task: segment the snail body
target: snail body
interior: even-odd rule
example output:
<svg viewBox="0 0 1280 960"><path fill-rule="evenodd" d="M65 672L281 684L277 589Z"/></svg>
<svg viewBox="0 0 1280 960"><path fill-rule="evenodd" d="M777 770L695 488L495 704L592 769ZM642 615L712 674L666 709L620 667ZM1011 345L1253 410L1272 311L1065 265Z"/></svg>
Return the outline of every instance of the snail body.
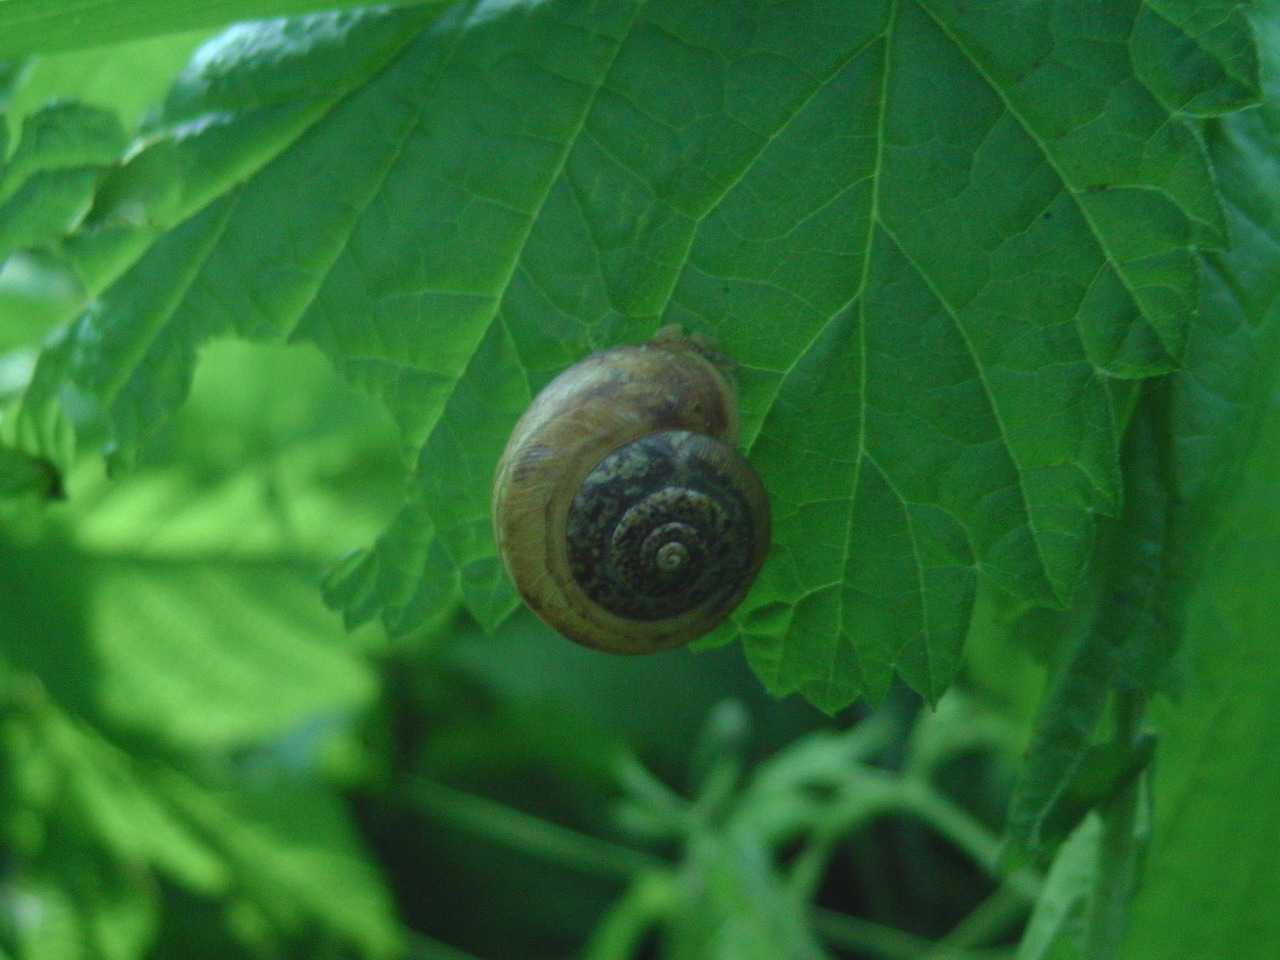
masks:
<svg viewBox="0 0 1280 960"><path fill-rule="evenodd" d="M609 348L590 355L558 376L536 397L515 428L496 471L492 502L495 535L504 566L521 596L542 619L564 636L590 647L616 653L653 652L686 643L722 622L742 599L763 562L770 536L767 498L756 472L733 447L739 428L736 393L727 362L706 340L682 336L677 328L665 328L649 342Z"/></svg>

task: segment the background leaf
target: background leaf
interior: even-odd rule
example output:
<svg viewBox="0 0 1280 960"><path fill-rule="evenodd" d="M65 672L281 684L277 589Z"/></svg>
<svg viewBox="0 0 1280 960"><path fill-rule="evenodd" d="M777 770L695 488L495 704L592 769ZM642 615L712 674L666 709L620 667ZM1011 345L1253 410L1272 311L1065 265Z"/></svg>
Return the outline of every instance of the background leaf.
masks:
<svg viewBox="0 0 1280 960"><path fill-rule="evenodd" d="M1193 369L1175 379L1176 425L1185 513L1203 532L1201 576L1189 598L1185 664L1176 695L1155 705L1153 716L1160 738L1153 788L1155 807L1152 842L1123 955L1126 960L1177 954L1192 960L1229 955L1246 959L1267 957L1280 936L1276 915L1264 906L1280 896L1279 831L1264 811L1280 780L1280 766L1265 745L1280 720L1276 708L1278 665L1275 650L1280 517L1273 492L1280 476L1276 394L1280 336L1276 275L1280 262L1280 199L1274 180L1280 119L1275 107L1277 43L1280 39L1280 6L1267 2L1255 18L1267 57L1268 102L1263 108L1225 120L1213 128L1211 142L1226 197L1233 249L1208 259L1204 334L1192 341Z"/></svg>
<svg viewBox="0 0 1280 960"><path fill-rule="evenodd" d="M301 13L315 9L314 0L194 0L177 5L161 0L119 0L105 5L93 0L0 0L0 23L5 28L0 35L0 57L10 57L75 48L81 48L198 28L216 27L237 20ZM361 6L356 0L327 0L326 9ZM410 0L389 0L389 5Z"/></svg>
<svg viewBox="0 0 1280 960"><path fill-rule="evenodd" d="M153 759L137 759L48 703L32 703L18 716L9 717L2 732L6 767L23 775L6 793L6 839L23 854L7 894L28 900L14 924L20 956L120 960L140 956L155 935L160 909L160 881L182 884L195 893L225 900L242 939L263 948L320 932L357 946L365 957L390 957L399 949L399 933L379 879L352 834L343 810L327 791L312 784L259 777L258 784L215 788ZM39 824L37 835L13 837L13 824Z"/></svg>
<svg viewBox="0 0 1280 960"><path fill-rule="evenodd" d="M1044 889L1018 948L1017 960L1086 960L1085 945L1087 937L1089 899L1094 887L1098 868L1100 823L1096 818L1088 818L1079 825L1065 842L1046 879Z"/></svg>
<svg viewBox="0 0 1280 960"><path fill-rule="evenodd" d="M72 102L54 102L25 118L20 139L0 173L0 262L16 249L46 246L70 233L89 212L103 169L114 164L126 143L125 133L114 111Z"/></svg>
<svg viewBox="0 0 1280 960"><path fill-rule="evenodd" d="M158 733L181 745L222 748L278 734L320 709L340 716L373 696L373 679L355 643L335 637L338 625L315 595L315 578L331 541L376 524L376 511L363 516L360 498L339 509L343 470L357 470L369 450L349 446L344 430L367 410L349 393L296 396L300 386L325 383L324 365L315 357L246 355L242 350L219 351L206 363L191 416L171 443L188 436L184 471L139 469L128 482L109 485L82 476L71 481L75 494L68 542L51 538L41 545L10 544L2 562L7 571L0 606L16 634L0 639L0 648L11 663L37 671L74 708L92 716L104 712L126 727ZM242 429L252 409L258 412L256 434ZM40 586L54 581L63 584L57 596ZM265 378L267 368L284 377L276 382ZM376 486L361 492L376 501Z"/></svg>
<svg viewBox="0 0 1280 960"><path fill-rule="evenodd" d="M7 118L12 139L24 118L42 108L51 100L71 100L113 110L127 131L135 132L146 113L159 102L196 47L211 34L209 30L184 32L113 44L99 37L93 46L56 53L44 53L19 63L19 81L7 105Z"/></svg>
<svg viewBox="0 0 1280 960"><path fill-rule="evenodd" d="M377 694L367 632L348 635L316 594L321 561L333 540L375 531L396 493L376 480L396 473L394 430L361 396L335 382L323 357L289 348L224 344L208 347L189 404L126 479L112 483L84 465L70 476L71 500L30 537L6 523L0 545L0 824L0 844L13 852L0 894L27 904L14 935L19 957L137 958L155 942L173 890L228 910L219 925L259 952L302 942L340 944L367 957L391 957L401 936L381 876L368 860L326 776L359 762L351 728Z"/></svg>
<svg viewBox="0 0 1280 960"><path fill-rule="evenodd" d="M1181 636L1181 608L1188 572L1182 568L1178 539L1187 532L1172 525L1171 476L1165 390L1151 390L1136 413L1127 438L1124 462L1126 478L1125 508L1119 518L1105 529L1106 537L1076 603L1058 621L1052 675L1029 750L1011 800L1008 829L1012 857L1040 858L1053 851L1079 823L1086 812L1126 786L1150 759L1152 742L1102 743L1114 692L1158 690Z"/></svg>
<svg viewBox="0 0 1280 960"><path fill-rule="evenodd" d="M1280 847L1280 830L1265 812L1268 800L1280 786L1280 766L1265 745L1280 726L1276 705L1278 665L1273 641L1280 611L1275 588L1280 571L1274 484L1280 475L1280 448L1271 435L1250 460L1251 475L1213 553L1210 571L1192 598L1188 642L1191 672L1177 698L1154 714L1162 739L1154 784L1156 815L1150 857L1136 901L1125 959L1167 957L1172 950L1189 960L1227 955L1263 960L1280 937L1280 923L1266 905L1280 895L1280 872L1274 855ZM1201 904L1197 911L1185 911L1188 901Z"/></svg>

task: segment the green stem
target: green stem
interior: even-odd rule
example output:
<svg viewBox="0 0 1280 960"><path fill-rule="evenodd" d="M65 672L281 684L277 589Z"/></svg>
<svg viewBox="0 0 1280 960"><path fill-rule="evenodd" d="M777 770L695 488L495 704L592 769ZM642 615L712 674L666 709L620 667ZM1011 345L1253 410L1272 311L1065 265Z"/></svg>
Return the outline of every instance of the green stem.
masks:
<svg viewBox="0 0 1280 960"><path fill-rule="evenodd" d="M675 835L680 836L686 834L690 826L691 804L652 773L634 754L627 753L621 760L616 769L618 782L631 799L672 830Z"/></svg>
<svg viewBox="0 0 1280 960"><path fill-rule="evenodd" d="M1142 850L1138 836L1139 798L1143 777L1139 776L1100 811L1102 822L1098 867L1094 885L1084 955L1092 960L1114 960L1119 954L1133 893L1136 886ZM1145 703L1143 695L1136 691L1121 691L1116 694L1116 720L1115 741L1126 748L1131 748L1140 734Z"/></svg>
<svg viewBox="0 0 1280 960"><path fill-rule="evenodd" d="M587 947L582 954L583 960L628 960L637 954L646 935L671 913L678 894L673 876L667 872L643 874L637 878L619 900L613 904L598 924Z"/></svg>
<svg viewBox="0 0 1280 960"><path fill-rule="evenodd" d="M1028 901L1034 902L1039 894L1041 879L1034 870L1023 868L1003 878L999 868L1002 846L1001 838L991 831L977 819L955 804L923 780L909 779L901 782L901 807L918 815L945 837L966 853L991 876L1003 879L1007 886Z"/></svg>
<svg viewBox="0 0 1280 960"><path fill-rule="evenodd" d="M942 946L922 937L891 927L826 909L816 908L811 911L814 928L827 942L850 951L887 960L993 960L1007 956L1008 950L976 950Z"/></svg>
<svg viewBox="0 0 1280 960"><path fill-rule="evenodd" d="M407 960L480 960L473 955L457 949L426 935L410 930L408 937L406 955Z"/></svg>
<svg viewBox="0 0 1280 960"><path fill-rule="evenodd" d="M887 781L881 782L865 782L852 799L840 804L835 814L826 816L810 832L791 869L789 882L797 896L804 901L812 900L820 884L835 846L881 813L895 810L896 801L892 787L897 785Z"/></svg>
<svg viewBox="0 0 1280 960"><path fill-rule="evenodd" d="M931 941L910 933L860 918L821 908L814 908L811 912L814 928L825 941L839 947L859 953L890 960L915 960L926 955L934 947Z"/></svg>
<svg viewBox="0 0 1280 960"><path fill-rule="evenodd" d="M1038 897L1042 879L1033 869L1025 868L1006 876L998 868L1003 846L1000 837L922 778L913 774L901 778L864 768L850 797L837 814L827 816L820 828L812 831L792 870L792 885L807 899L816 888L833 845L860 825L883 813L902 812L916 815L964 852L985 871L1026 902L1034 902Z"/></svg>
<svg viewBox="0 0 1280 960"><path fill-rule="evenodd" d="M425 779L415 778L406 783L405 792L411 803L424 814L462 829L521 851L526 854L589 875L626 881L643 871L666 868L665 862L637 850L594 837L523 812L494 801Z"/></svg>
<svg viewBox="0 0 1280 960"><path fill-rule="evenodd" d="M1027 916L1030 906L1024 893L1006 883L1001 886L938 941L938 948L924 960L940 960L947 948L972 948L996 942Z"/></svg>

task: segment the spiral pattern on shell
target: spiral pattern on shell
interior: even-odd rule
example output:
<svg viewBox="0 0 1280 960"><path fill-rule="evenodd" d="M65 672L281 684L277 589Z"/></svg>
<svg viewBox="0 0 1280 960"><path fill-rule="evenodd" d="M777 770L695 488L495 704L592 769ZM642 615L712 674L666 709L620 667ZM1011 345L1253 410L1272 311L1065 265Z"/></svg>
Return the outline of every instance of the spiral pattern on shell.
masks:
<svg viewBox="0 0 1280 960"><path fill-rule="evenodd" d="M668 328L649 342L607 349L587 357L548 384L519 421L498 466L493 493L494 529L503 563L519 593L543 620L568 638L593 648L621 653L651 652L684 643L719 625L740 602L760 568L769 543L768 503L758 475L732 445L738 430L736 396L726 360L704 340L686 338Z"/></svg>
<svg viewBox="0 0 1280 960"><path fill-rule="evenodd" d="M724 461L734 452L721 443L708 454L707 439L688 431L664 431L639 438L610 453L587 475L571 503L566 530L570 567L575 579L590 599L612 613L633 620L652 621L676 616L735 592L748 571L754 550L751 507Z"/></svg>

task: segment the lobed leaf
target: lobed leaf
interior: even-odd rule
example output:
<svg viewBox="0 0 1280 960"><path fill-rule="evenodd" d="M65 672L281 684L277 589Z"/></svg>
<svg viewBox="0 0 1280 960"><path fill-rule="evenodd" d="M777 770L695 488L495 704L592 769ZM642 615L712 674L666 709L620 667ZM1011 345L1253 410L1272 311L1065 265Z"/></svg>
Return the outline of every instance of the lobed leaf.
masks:
<svg viewBox="0 0 1280 960"><path fill-rule="evenodd" d="M184 433L209 445L185 457L183 470L140 469L118 484L74 480L62 530L50 530L42 544L23 546L0 539L0 565L7 587L0 595L5 622L22 626L0 640L0 659L40 676L65 706L185 748L225 750L283 735L307 721L331 725L369 701L375 689L372 675L357 646L314 595L316 572L332 539L375 524L363 518L355 496L339 510L334 486L343 469L354 469L370 455L362 445L348 443L339 458L325 453L326 436L352 426L334 418L307 431L294 421L298 404L270 388L267 371L284 376L284 394L314 383L314 405L325 403L323 361L303 361L279 349L265 358L224 347L208 356L195 402L188 408ZM243 427L251 412L257 418L251 431Z"/></svg>
<svg viewBox="0 0 1280 960"><path fill-rule="evenodd" d="M1211 16L1176 1L1089 6L940 0L766 6L637 1L593 7L565 0L323 15L236 27L199 51L169 97L156 139L104 186L84 231L67 247L100 300L76 327L74 380L106 406L119 462L126 462L184 396L198 343L222 335L316 342L348 379L382 399L399 422L414 476L404 510L372 549L344 564L328 590L353 621L380 613L394 630L413 630L460 598L482 623L496 625L516 604L494 552L488 517L489 477L512 423L538 387L590 349L641 338L671 322L712 334L738 363L747 444L775 505L775 549L737 621L753 664L774 693L798 690L827 710L886 689L894 672L933 699L951 682L979 578L1041 603L1067 603L1093 550L1099 516L1117 511L1129 381L1169 371L1180 361L1199 295L1198 249L1224 242L1223 216L1198 135L1183 114L1229 110L1256 97L1251 33L1235 4L1216 3Z"/></svg>
<svg viewBox="0 0 1280 960"><path fill-rule="evenodd" d="M1273 99L1261 109L1207 127L1208 142L1225 198L1232 249L1206 256L1202 320L1191 333L1187 367L1149 397L1134 427L1161 441L1168 467L1128 494L1129 514L1165 519L1119 542L1133 576L1115 579L1121 604L1095 620L1068 668L1060 671L1057 690L1067 689L1071 677L1092 677L1092 683L1046 700L1041 733L1014 801L1010 834L1026 850L1056 839L1048 828L1059 815L1062 799L1097 748L1089 743L1103 698L1115 686L1153 693L1174 648L1168 638L1185 639L1173 683L1152 705L1159 745L1153 770L1154 830L1126 941L1106 948L1128 959L1176 953L1185 957L1264 956L1277 934L1255 906L1274 897L1275 873L1264 861L1275 845L1274 829L1254 816L1261 797L1274 787L1275 767L1249 747L1271 722L1267 709L1275 670L1255 653L1268 648L1275 620L1272 604L1277 517L1270 493L1277 466L1273 402L1280 337L1276 308L1277 196L1273 181L1277 124ZM1080 926L1067 940L1033 921L1023 950L1080 952ZM1100 887L1080 891L1069 901L1077 918L1092 910L1122 916L1129 904L1100 902L1109 877L1099 868ZM1274 60L1275 4L1256 19L1270 60ZM1060 848L1054 870L1076 858L1074 838ZM1044 751L1050 729L1074 749ZM1053 916L1055 892L1049 888L1036 913ZM1131 484L1143 477L1131 464L1126 470ZM1269 63L1268 88L1275 90L1274 63ZM1185 911L1190 901L1207 905L1203 910ZM1046 785L1060 791L1051 801Z"/></svg>

